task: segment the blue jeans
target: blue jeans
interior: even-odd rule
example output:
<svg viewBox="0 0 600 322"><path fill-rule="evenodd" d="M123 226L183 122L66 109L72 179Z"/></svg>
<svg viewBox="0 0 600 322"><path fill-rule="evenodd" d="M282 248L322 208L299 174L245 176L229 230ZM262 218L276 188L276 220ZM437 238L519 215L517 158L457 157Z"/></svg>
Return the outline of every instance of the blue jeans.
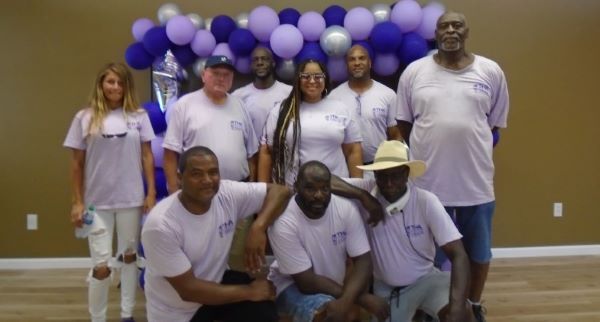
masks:
<svg viewBox="0 0 600 322"><path fill-rule="evenodd" d="M277 309L280 314L290 316L293 318L293 322L308 322L312 321L316 312L326 304L326 303L335 299L334 297L326 294L305 294L300 291L295 284L292 284L279 294L276 300Z"/></svg>

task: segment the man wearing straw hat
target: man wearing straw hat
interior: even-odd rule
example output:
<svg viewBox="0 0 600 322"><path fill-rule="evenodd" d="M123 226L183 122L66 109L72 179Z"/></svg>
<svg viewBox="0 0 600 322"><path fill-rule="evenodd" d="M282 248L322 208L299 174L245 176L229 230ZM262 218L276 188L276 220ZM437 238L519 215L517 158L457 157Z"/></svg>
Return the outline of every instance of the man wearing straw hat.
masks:
<svg viewBox="0 0 600 322"><path fill-rule="evenodd" d="M418 160L408 161L408 147L400 141L384 141L379 145L372 165L357 166L364 170L374 171L375 179L345 179L350 185L339 179L332 180L332 193L361 200L367 209L373 209L365 202L372 199L364 196L369 193L377 199L387 215L383 223L376 226L367 226L367 232L372 251L374 271L374 281L373 290L375 295L388 299L391 307L390 321L411 321L417 310L422 310L437 321L470 321L472 313L468 310L467 301L469 273L469 262L461 241L461 236L439 200L434 194L408 183L408 179L421 176L426 170L425 162ZM439 245L452 262L452 272L441 272L434 267L435 243ZM368 215L363 210L363 218Z"/></svg>

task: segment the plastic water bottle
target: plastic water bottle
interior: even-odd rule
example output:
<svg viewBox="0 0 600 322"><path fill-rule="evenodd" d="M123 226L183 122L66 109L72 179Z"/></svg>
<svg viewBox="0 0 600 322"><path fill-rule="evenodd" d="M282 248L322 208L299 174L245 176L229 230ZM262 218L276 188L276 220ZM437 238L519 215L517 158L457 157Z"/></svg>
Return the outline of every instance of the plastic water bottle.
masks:
<svg viewBox="0 0 600 322"><path fill-rule="evenodd" d="M77 227L75 230L75 236L80 239L87 238L91 231L93 227L95 214L95 207L91 204L84 212L82 216L82 218L83 224L81 228Z"/></svg>

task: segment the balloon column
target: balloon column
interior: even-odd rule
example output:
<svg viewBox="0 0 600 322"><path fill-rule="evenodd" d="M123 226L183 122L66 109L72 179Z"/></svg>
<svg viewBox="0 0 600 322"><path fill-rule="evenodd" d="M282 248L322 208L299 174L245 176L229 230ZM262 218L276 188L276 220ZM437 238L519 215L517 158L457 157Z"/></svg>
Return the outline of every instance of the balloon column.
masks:
<svg viewBox="0 0 600 322"><path fill-rule="evenodd" d="M249 73L249 54L258 44L272 49L276 56L278 77L285 81L289 81L298 62L309 58L316 59L336 69L331 71L337 81L344 81L347 77L346 71L336 70L345 67L340 59L352 44L359 42L368 47L372 54L374 72L381 76L391 75L411 62L426 55L430 49L427 42L433 39L437 19L445 11L444 6L437 2L432 2L422 7L416 0L400 0L390 6L386 4L374 4L370 8L358 7L346 9L337 5L328 6L322 13L311 11L301 13L293 8L286 8L278 12L265 5L258 6L248 13L240 13L233 18L226 15L204 18L195 13L184 14L176 4L168 3L161 5L157 13L158 24L148 18L141 18L134 21L131 30L135 42L125 50L125 59L132 68L141 70L150 68L156 59L164 60L164 56L169 50L182 67L193 66L194 73L199 75L208 56L215 54L227 55L235 64L237 71L243 74Z"/></svg>

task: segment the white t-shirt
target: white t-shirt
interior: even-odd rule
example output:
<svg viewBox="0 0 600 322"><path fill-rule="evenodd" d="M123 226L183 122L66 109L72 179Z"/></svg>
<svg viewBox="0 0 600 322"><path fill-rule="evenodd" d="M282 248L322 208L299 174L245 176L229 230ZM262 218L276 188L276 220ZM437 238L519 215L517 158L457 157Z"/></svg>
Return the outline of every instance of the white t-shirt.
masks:
<svg viewBox="0 0 600 322"><path fill-rule="evenodd" d="M420 187L436 194L445 206L470 206L489 202L495 199L493 186L494 166L492 156L493 141L491 127L506 127L509 101L506 79L500 67L494 62L486 58L476 55L473 63L462 70L456 71L443 68L435 62L432 56L425 57L410 64L400 77L397 94L397 119L413 123L410 139L410 152L412 159L424 160L429 168L425 174L413 181Z"/></svg>
<svg viewBox="0 0 600 322"><path fill-rule="evenodd" d="M244 106L252 121L255 132L257 138L261 138L264 125L266 121L268 114L273 108L277 106L290 94L292 87L284 83L275 80L275 83L270 87L266 89L258 89L251 83L232 92L232 95L240 98L243 102Z"/></svg>
<svg viewBox="0 0 600 322"><path fill-rule="evenodd" d="M346 260L347 256L354 257L367 253L370 249L363 223L358 210L354 203L346 199L333 195L324 215L318 219L310 219L302 212L295 199L290 200L288 207L268 231L269 238L276 260L271 267L269 278L275 284L278 294L294 282L291 275L305 271L312 267L315 274L328 277L342 286L345 274Z"/></svg>
<svg viewBox="0 0 600 322"><path fill-rule="evenodd" d="M185 209L179 199L179 192L173 194L160 202L152 209L142 229L142 237L146 258L145 293L147 301L148 321L188 322L202 304L183 301L165 277L174 277L182 274L191 268L196 278L207 281L219 283L226 268L228 255L237 221L256 213L261 209L267 191L265 183L244 183L225 180L221 180L219 190L213 199L209 211L201 215L194 215Z"/></svg>
<svg viewBox="0 0 600 322"><path fill-rule="evenodd" d="M435 242L442 246L448 243L463 238L440 202L434 194L409 184L409 199L402 211L391 216L386 215L385 221L374 227L366 225L366 230L371 244L375 278L393 286L404 286L412 284L418 279L431 271L435 254ZM375 179L345 179L349 183L367 191L371 191L385 209L390 203L376 191ZM369 215L364 208L360 207L363 218L367 219Z"/></svg>
<svg viewBox="0 0 600 322"><path fill-rule="evenodd" d="M300 112L301 133L297 143L293 164L289 165L286 171L286 184L290 186L294 184L300 165L311 160L318 160L325 164L333 174L342 177L348 177L349 175L347 163L342 148L342 144L348 143L363 142L359 126L354 119L352 114L341 101L330 98L326 98L316 103L301 102ZM270 113L265 125L264 140L271 148L274 140L274 134L279 114L279 107L275 107ZM286 144L291 150L293 138L293 122L291 122L286 133Z"/></svg>
<svg viewBox="0 0 600 322"><path fill-rule="evenodd" d="M360 125L361 133L363 137L362 148L364 162L372 162L379 144L387 139L387 128L396 126L396 95L394 91L386 86L374 80L371 87L360 95L350 88L347 82L341 84L330 93L330 97L338 99L344 102L353 112L357 114L356 119Z"/></svg>
<svg viewBox="0 0 600 322"><path fill-rule="evenodd" d="M258 142L250 119L245 111L239 98L228 95L226 102L222 105L216 105L208 98L202 89L183 96L172 106L172 112L163 144L164 148L180 153L192 147L200 145L210 148L218 157L220 173L222 179L234 180L239 181L248 177L249 171L247 160L258 151Z"/></svg>
<svg viewBox="0 0 600 322"><path fill-rule="evenodd" d="M109 112L103 121L103 126L101 133L89 134L91 117L93 113L91 108L87 108L78 112L74 117L63 145L70 148L81 150L85 150L84 181L84 204L93 205L98 209L108 209L137 207L142 206L144 199L142 157L141 143L151 141L155 136L147 113L143 110L125 115L122 107Z"/></svg>

